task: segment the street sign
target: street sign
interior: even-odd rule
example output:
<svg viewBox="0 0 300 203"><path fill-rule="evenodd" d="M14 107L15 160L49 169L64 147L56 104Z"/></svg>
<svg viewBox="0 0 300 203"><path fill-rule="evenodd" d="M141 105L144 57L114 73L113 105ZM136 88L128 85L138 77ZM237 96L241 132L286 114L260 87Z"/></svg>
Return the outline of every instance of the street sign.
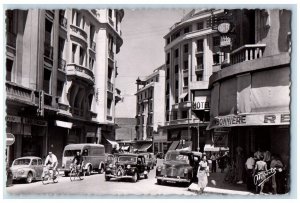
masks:
<svg viewBox="0 0 300 203"><path fill-rule="evenodd" d="M6 145L9 146L13 144L14 144L15 140L15 136L11 133L7 133L6 136L7 136L6 141Z"/></svg>

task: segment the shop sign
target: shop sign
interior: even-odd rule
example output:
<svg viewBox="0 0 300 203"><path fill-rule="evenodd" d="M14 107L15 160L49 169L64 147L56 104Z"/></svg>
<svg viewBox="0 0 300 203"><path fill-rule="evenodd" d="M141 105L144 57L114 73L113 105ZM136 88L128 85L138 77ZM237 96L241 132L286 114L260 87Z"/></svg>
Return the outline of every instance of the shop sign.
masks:
<svg viewBox="0 0 300 203"><path fill-rule="evenodd" d="M215 147L227 147L228 141L228 131L226 132L214 132L213 137L213 142Z"/></svg>
<svg viewBox="0 0 300 203"><path fill-rule="evenodd" d="M6 119L7 122L21 123L21 117L15 116L7 115L5 119Z"/></svg>
<svg viewBox="0 0 300 203"><path fill-rule="evenodd" d="M221 36L220 41L220 47L222 47L231 46L231 42L232 44L231 39L229 36L223 35L225 36Z"/></svg>
<svg viewBox="0 0 300 203"><path fill-rule="evenodd" d="M33 119L27 118L23 118L23 123L26 124L30 125L43 126L47 126L47 121Z"/></svg>
<svg viewBox="0 0 300 203"><path fill-rule="evenodd" d="M285 113L279 114L273 113L275 114L264 114L254 115L250 114L242 115L233 115L218 117L214 118L211 122L208 128L210 129L218 127L225 127L240 126L269 125L289 125L290 123L290 115L289 113Z"/></svg>
<svg viewBox="0 0 300 203"><path fill-rule="evenodd" d="M220 23L217 28L217 29L220 33L224 34L228 33L231 29L231 24L227 22L223 22L225 23Z"/></svg>
<svg viewBox="0 0 300 203"><path fill-rule="evenodd" d="M15 140L15 136L11 133L6 133L6 145L9 146L13 144L14 144Z"/></svg>
<svg viewBox="0 0 300 203"><path fill-rule="evenodd" d="M199 110L210 109L210 105L209 98L206 96L197 96L199 97L195 97L194 102L193 100L192 110Z"/></svg>

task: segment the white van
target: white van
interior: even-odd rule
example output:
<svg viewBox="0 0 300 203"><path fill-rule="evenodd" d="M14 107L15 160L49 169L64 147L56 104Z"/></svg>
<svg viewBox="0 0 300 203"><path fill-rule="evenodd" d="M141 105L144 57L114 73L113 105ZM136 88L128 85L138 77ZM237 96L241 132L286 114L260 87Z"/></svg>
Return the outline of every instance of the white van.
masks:
<svg viewBox="0 0 300 203"><path fill-rule="evenodd" d="M68 176L70 171L70 164L72 163L73 159L77 152L78 151L82 154L83 162L83 167L85 175L90 175L92 171L98 171L99 173L103 173L105 168L105 149L103 145L97 144L92 144L86 143L84 144L70 144L66 146L65 147L63 152L62 163L62 170L64 170L65 177L66 176Z"/></svg>

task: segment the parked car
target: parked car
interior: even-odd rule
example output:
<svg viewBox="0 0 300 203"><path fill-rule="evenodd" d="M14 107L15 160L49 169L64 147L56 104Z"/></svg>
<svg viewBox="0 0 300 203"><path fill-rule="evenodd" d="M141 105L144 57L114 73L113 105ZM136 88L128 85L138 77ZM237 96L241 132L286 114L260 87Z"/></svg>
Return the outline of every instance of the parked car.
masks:
<svg viewBox="0 0 300 203"><path fill-rule="evenodd" d="M134 182L135 182L142 177L146 179L148 178L148 174L147 167L144 156L139 154L131 154L127 153L125 154L114 154L115 158L114 163L109 164L106 168L105 171L105 180L108 181L112 178L116 178L121 179L129 178Z"/></svg>
<svg viewBox="0 0 300 203"><path fill-rule="evenodd" d="M198 167L199 162L195 162L194 160L194 156L193 152L189 151L182 151L170 150L165 156L164 160L163 165L157 166L156 170L156 174L157 184L163 184L164 182L177 183L184 183L188 184L192 183L195 175L194 174L194 168Z"/></svg>
<svg viewBox="0 0 300 203"><path fill-rule="evenodd" d="M86 143L84 144L70 144L66 146L65 147L63 152L62 163L62 169L64 172L65 176L68 176L70 171L70 166L72 162L74 157L78 151L82 154L83 162L84 162L83 167L83 171L86 175L90 175L92 171L98 171L99 173L103 173L105 169L105 149L103 145L97 144L92 144Z"/></svg>
<svg viewBox="0 0 300 203"><path fill-rule="evenodd" d="M148 172L149 171L155 167L157 162L156 158L153 153L140 153L141 156L142 154L145 158L146 164L148 168Z"/></svg>
<svg viewBox="0 0 300 203"><path fill-rule="evenodd" d="M43 162L41 158L33 156L28 156L24 157L18 158L14 160L11 167L10 168L11 171L13 176L13 180L24 180L28 183L30 183L35 180L41 180L42 178L43 166Z"/></svg>

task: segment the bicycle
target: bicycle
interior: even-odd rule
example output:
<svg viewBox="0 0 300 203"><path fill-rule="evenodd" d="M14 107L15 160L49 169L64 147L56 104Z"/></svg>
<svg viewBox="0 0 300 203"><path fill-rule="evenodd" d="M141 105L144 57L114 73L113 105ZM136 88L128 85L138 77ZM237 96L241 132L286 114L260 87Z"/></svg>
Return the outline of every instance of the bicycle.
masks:
<svg viewBox="0 0 300 203"><path fill-rule="evenodd" d="M49 183L49 181L51 181L52 179L53 183L57 183L58 181L58 177L59 173L57 169L54 172L53 167L49 167L49 169L48 170L44 170L44 177L42 179L42 183L45 185ZM44 168L46 167L45 165Z"/></svg>
<svg viewBox="0 0 300 203"><path fill-rule="evenodd" d="M75 181L76 177L80 178L79 179L79 180L83 180L83 177L81 176L82 170L82 164L80 168L78 168L76 164L71 164L70 168L70 172L69 176L70 174L70 179L71 181Z"/></svg>

